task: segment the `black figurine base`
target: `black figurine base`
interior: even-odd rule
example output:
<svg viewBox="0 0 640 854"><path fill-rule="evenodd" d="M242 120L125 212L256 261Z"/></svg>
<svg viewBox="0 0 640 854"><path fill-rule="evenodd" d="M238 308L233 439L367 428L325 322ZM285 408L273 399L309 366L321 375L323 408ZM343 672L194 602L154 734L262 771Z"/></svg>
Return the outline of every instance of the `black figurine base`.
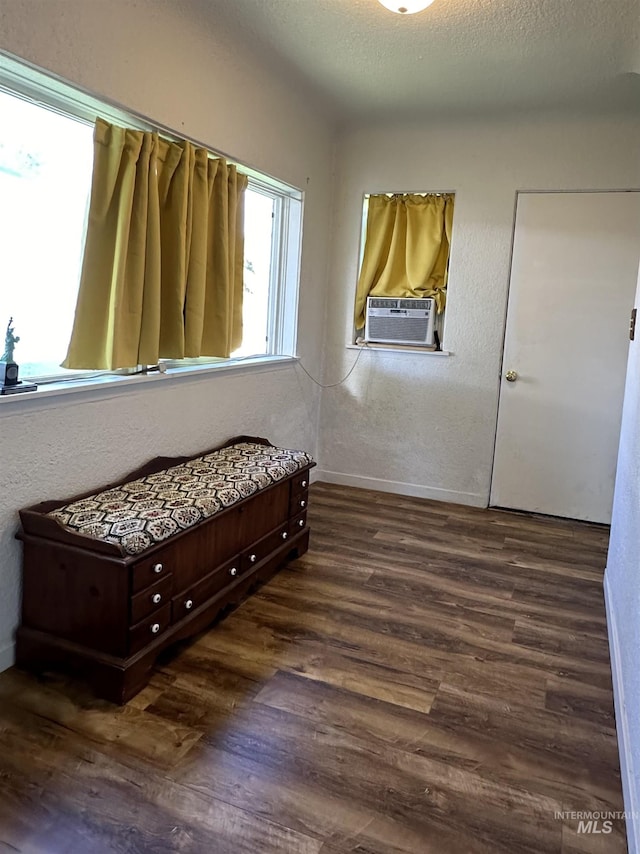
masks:
<svg viewBox="0 0 640 854"><path fill-rule="evenodd" d="M16 385L18 382L19 367L14 361L0 361L0 386L5 387Z"/></svg>
<svg viewBox="0 0 640 854"><path fill-rule="evenodd" d="M38 386L34 383L30 383L19 381L14 385L6 385L0 386L0 395L5 395L23 393L37 390Z"/></svg>
<svg viewBox="0 0 640 854"><path fill-rule="evenodd" d="M12 361L0 361L0 395L14 394L37 390L37 385L34 383L23 382L18 379L19 371L18 365Z"/></svg>

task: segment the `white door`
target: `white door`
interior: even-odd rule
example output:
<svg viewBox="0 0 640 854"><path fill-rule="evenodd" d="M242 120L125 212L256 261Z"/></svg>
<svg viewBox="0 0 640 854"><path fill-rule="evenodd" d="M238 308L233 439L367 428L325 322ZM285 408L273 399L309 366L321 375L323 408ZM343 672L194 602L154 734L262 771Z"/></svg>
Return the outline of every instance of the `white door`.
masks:
<svg viewBox="0 0 640 854"><path fill-rule="evenodd" d="M640 251L640 192L607 192L603 193L522 193L518 197L491 497L491 505L609 524L610 520L627 357L629 320L634 298Z"/></svg>

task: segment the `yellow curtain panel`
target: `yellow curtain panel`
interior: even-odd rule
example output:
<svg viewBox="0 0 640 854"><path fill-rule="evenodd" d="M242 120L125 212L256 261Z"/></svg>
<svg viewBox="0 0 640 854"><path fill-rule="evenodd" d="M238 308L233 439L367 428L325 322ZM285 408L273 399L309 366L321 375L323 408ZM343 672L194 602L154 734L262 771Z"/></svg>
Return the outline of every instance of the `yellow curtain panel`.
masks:
<svg viewBox="0 0 640 854"><path fill-rule="evenodd" d="M360 330L365 324L366 300L368 296L434 298L439 312L445 307L450 242L453 217L454 197L450 195L399 194L395 195L371 195L369 201L364 253L356 294L355 313L355 327Z"/></svg>
<svg viewBox="0 0 640 854"><path fill-rule="evenodd" d="M186 142L170 142L159 138L157 134L118 127L97 119L94 137L94 169L83 265L71 341L63 367L75 369L111 369L157 363L158 359L204 356L228 357L241 343L242 333L244 191L248 180L224 160L211 158L207 151Z"/></svg>

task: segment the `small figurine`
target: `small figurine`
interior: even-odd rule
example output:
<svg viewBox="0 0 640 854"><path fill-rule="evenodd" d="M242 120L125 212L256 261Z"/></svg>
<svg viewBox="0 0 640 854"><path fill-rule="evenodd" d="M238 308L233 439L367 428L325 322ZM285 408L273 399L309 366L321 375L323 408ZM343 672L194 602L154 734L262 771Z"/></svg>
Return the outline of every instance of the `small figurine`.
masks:
<svg viewBox="0 0 640 854"><path fill-rule="evenodd" d="M15 345L20 341L20 337L15 335L14 334L14 328L12 327L13 317L10 318L7 328L5 339L5 348L4 352L0 358L0 362L11 363L13 362L13 357Z"/></svg>

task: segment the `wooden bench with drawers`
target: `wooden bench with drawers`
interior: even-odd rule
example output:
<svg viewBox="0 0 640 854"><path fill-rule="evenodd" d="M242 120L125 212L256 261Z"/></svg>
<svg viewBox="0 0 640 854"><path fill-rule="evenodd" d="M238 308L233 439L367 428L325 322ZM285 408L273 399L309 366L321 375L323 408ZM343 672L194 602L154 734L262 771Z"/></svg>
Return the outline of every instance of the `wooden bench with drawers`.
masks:
<svg viewBox="0 0 640 854"><path fill-rule="evenodd" d="M124 704L146 685L158 654L169 645L203 630L228 606L236 603L260 582L266 580L287 560L301 555L308 549L309 531L306 521L310 469L316 464L303 452L273 448L267 440L242 435L199 457L158 458L105 489L64 501L44 502L20 511L24 557L22 622L16 637L17 665L33 669L62 666L81 672L99 696Z"/></svg>

